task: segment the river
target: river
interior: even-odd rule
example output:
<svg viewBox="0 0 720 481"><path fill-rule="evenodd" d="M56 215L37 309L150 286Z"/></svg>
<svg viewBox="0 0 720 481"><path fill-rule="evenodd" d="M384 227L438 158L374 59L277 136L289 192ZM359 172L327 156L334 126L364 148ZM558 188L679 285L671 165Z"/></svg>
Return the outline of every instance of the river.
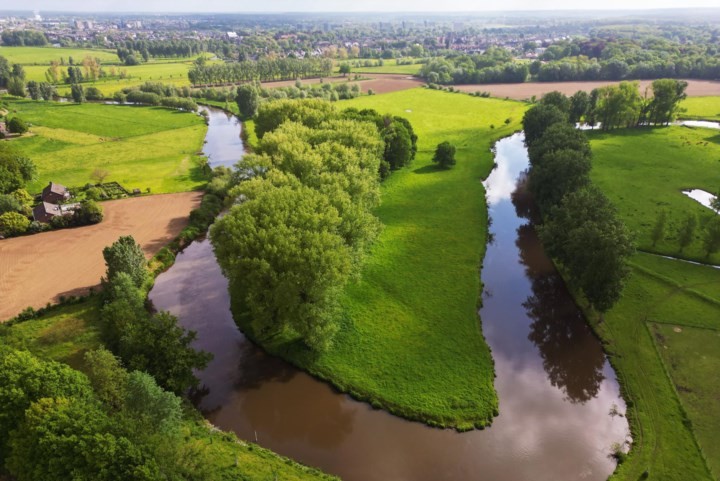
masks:
<svg viewBox="0 0 720 481"><path fill-rule="evenodd" d="M265 355L239 332L230 314L228 288L208 240L194 242L178 256L174 266L158 277L150 297L157 308L177 314L183 326L198 332L196 347L212 352L216 358L198 375L208 391L197 403L210 422L277 452L350 481L395 480L431 481L444 480L550 481L605 480L616 465L610 456L612 443L624 443L629 435L624 407L614 373L601 348L545 254L526 215L530 207L522 193L522 176L529 163L520 133L496 143L497 167L486 181L493 239L488 248L483 269L484 301L480 314L496 365L500 411L491 428L463 433L432 428L387 414L340 393L282 361ZM239 126L232 135L215 133L212 120L205 152L227 152L239 137ZM239 159L243 152L237 149L233 158Z"/></svg>

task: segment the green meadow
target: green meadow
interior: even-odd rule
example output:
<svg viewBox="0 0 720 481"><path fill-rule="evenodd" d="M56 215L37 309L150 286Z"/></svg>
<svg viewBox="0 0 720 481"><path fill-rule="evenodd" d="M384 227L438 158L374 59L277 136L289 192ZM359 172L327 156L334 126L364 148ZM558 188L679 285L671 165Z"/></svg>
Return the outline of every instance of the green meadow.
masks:
<svg viewBox="0 0 720 481"><path fill-rule="evenodd" d="M417 88L378 96L367 96L339 103L339 107L370 108L408 118L419 136L417 157L411 166L393 173L382 185L382 205L376 212L385 228L368 256L359 281L349 286L343 300L345 320L332 348L318 357L308 357L307 351L282 351L280 345L266 347L358 398L402 416L435 425L465 430L488 425L497 413L498 405L493 385L494 369L490 351L483 337L477 311L480 300L480 270L487 239L487 212L482 181L492 169L493 157L490 149L495 141L517 130L526 107L523 103L479 98ZM457 146L457 165L451 170L438 169L431 161L435 147L446 139Z"/></svg>
<svg viewBox="0 0 720 481"><path fill-rule="evenodd" d="M689 97L682 102L681 107L685 109L685 112L681 113L681 118L705 120L720 120L720 96L714 96L712 97Z"/></svg>
<svg viewBox="0 0 720 481"><path fill-rule="evenodd" d="M63 59L65 65L69 65L69 60L71 56L75 64L80 64L85 57L89 56L100 59L103 64L120 64L120 61L115 51L107 49L86 49L70 48L48 47L6 47L0 47L0 55L6 58L9 62L13 64L17 63L25 66L36 65L43 65L47 69L52 61L59 61Z"/></svg>
<svg viewBox="0 0 720 481"><path fill-rule="evenodd" d="M720 270L640 253L632 259L632 273L619 303L602 317L589 311L587 316L603 341L622 386L633 437L633 449L625 462L620 465L611 479L633 481L640 479L671 480L713 480L707 464L718 463L717 437L718 399L720 387L717 382L717 333L720 328ZM692 335L696 330L704 331L705 335Z"/></svg>
<svg viewBox="0 0 720 481"><path fill-rule="evenodd" d="M593 154L592 179L616 205L623 220L636 234L640 252L631 261L632 272L620 301L604 316L587 311L588 318L603 341L624 391L633 438L633 448L629 456L618 468L612 479L634 481L638 479L677 480L717 480L720 457L717 441L720 387L717 378L720 319L720 269L661 257L657 254L688 258L702 262L720 263L720 255L706 256L700 243L703 225L716 214L682 193L683 189L699 188L714 193L720 186L720 137L717 130L673 126L589 133ZM677 232L681 219L689 212L696 214L700 220L696 239L681 253L677 244ZM660 211L667 212L668 224L664 238L653 246L650 234ZM577 298L580 306L586 305L583 299Z"/></svg>
<svg viewBox="0 0 720 481"><path fill-rule="evenodd" d="M34 161L38 169L38 179L28 185L29 192L38 193L50 180L76 188L92 181L91 175L95 169L103 169L109 172L105 182L116 181L128 189L138 188L144 191L149 188L152 193L168 193L199 189L207 179L202 166L202 158L196 154L201 150L206 128L202 118L194 114L161 108L96 104L82 104L24 101L10 101L10 111L32 124L30 134L11 141L22 153Z"/></svg>
<svg viewBox="0 0 720 481"><path fill-rule="evenodd" d="M220 431L204 422L200 414L187 407L182 428L187 450L195 454L207 470L209 480L220 480L239 479L251 481L262 481L274 479L297 481L330 480L336 479L315 469L306 467L254 444L238 440L234 434ZM0 324L0 343L19 349L25 349L42 359L63 362L80 371L87 369L83 359L85 352L100 348L99 323L101 300L96 295L76 304L54 307L47 313L39 318L11 325Z"/></svg>
<svg viewBox="0 0 720 481"><path fill-rule="evenodd" d="M702 248L701 235L705 223L715 214L709 209L683 194L683 190L696 188L715 193L720 189L720 130L673 126L669 127L629 129L606 133L594 132L589 135L593 152L592 180L603 190L618 208L622 219L637 235L638 247L643 250L705 262L720 264L720 252L707 258ZM677 240L677 230L687 212L694 212L700 220L695 239L683 252L679 252ZM661 210L668 212L667 236L653 247L651 239L652 229Z"/></svg>
<svg viewBox="0 0 720 481"><path fill-rule="evenodd" d="M356 61L362 62L362 59L358 60L351 59L346 61L338 61L334 72L339 72L339 66L343 63L349 63L351 66L351 73L373 73L402 74L415 75L419 73L422 66L422 64L398 65L397 59L390 59L384 60L382 66L364 67L362 66L356 67L352 64Z"/></svg>

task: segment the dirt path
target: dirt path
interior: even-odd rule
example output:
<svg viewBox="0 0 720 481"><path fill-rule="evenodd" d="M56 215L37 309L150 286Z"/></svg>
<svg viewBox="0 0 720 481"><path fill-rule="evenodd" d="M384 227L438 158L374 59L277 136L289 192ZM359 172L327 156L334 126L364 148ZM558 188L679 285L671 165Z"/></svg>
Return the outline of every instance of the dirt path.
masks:
<svg viewBox="0 0 720 481"><path fill-rule="evenodd" d="M101 250L123 235L133 235L149 258L177 235L187 225L189 212L200 204L201 193L190 192L125 199L102 203L105 215L103 222L97 225L56 231L4 240L0 240L0 321L9 319L28 306L39 308L50 302L57 302L60 296L84 294L89 287L97 286L105 268Z"/></svg>
<svg viewBox="0 0 720 481"><path fill-rule="evenodd" d="M571 95L580 90L589 91L602 86L618 84L620 82L606 81L588 81L586 82L543 82L504 84L459 85L454 87L465 92L489 92L494 97L503 98L507 97L518 100L528 99L534 95L538 98L546 93L557 90L567 95ZM687 80L688 84L686 92L688 96L720 96L720 81L698 80ZM640 84L640 91L643 92L653 81L644 79Z"/></svg>

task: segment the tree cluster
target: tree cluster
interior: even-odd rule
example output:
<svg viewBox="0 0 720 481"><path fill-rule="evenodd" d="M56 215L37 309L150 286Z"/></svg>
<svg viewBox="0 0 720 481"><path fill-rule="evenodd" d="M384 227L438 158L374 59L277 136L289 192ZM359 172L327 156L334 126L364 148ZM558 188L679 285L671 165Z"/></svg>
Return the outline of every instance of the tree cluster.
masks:
<svg viewBox="0 0 720 481"><path fill-rule="evenodd" d="M421 68L420 75L429 83L438 84L522 83L526 81L529 75L528 66L524 63L514 62L509 51L499 48L490 48L485 53L477 55L465 55L442 58L431 59Z"/></svg>
<svg viewBox="0 0 720 481"><path fill-rule="evenodd" d="M601 191L592 185L589 176L591 165L591 151L587 138L569 122L564 110L570 102L563 95L553 94L545 97L535 106L526 112L524 123L531 167L529 173L529 188L540 210L542 223L539 227L540 237L548 254L559 262L573 284L580 288L592 307L602 312L611 308L620 297L629 271L627 261L634 252L633 238L618 217L615 208Z"/></svg>
<svg viewBox="0 0 720 481"><path fill-rule="evenodd" d="M0 36L2 43L6 46L44 46L48 43L47 38L43 32L32 30L4 30Z"/></svg>
<svg viewBox="0 0 720 481"><path fill-rule="evenodd" d="M162 389L150 375L140 371L127 372L120 361L105 349L87 352L82 362L86 375L63 364L41 360L27 352L0 345L0 472L5 471L18 481L59 481L68 479L110 481L132 480L155 481L174 479L203 479L204 474L198 462L198 452L188 449L183 437L181 400L173 394Z"/></svg>
<svg viewBox="0 0 720 481"><path fill-rule="evenodd" d="M166 312L161 312L151 315L146 308L145 300L150 281L143 251L131 236L124 236L103 251L107 269L103 282L105 304L101 310L102 336L106 346L121 359L129 369L147 372L152 375L163 388L180 395L198 384L193 369L203 369L212 357L209 353L195 351L191 346L196 336L195 332L185 330L177 324L177 318Z"/></svg>
<svg viewBox="0 0 720 481"><path fill-rule="evenodd" d="M364 253L379 233L380 223L371 212L379 203L379 170L386 144L370 117L360 119L360 111L349 117L337 112L329 103L316 100L298 101L283 100L261 104L255 125L261 140L254 153L243 158L239 168L250 177L231 192L240 202L212 227L211 235L218 260L230 282L235 303L244 311L236 314L243 328L262 341L281 336L299 340L314 351L328 349L339 326L338 299L350 277L358 275Z"/></svg>
<svg viewBox="0 0 720 481"><path fill-rule="evenodd" d="M292 58L263 58L256 61L248 60L233 63L211 64L195 64L188 73L188 77L192 85L205 85L250 82L256 81L260 82L282 80L292 80L315 77L326 77L332 75L333 65L331 59L317 58L300 59Z"/></svg>

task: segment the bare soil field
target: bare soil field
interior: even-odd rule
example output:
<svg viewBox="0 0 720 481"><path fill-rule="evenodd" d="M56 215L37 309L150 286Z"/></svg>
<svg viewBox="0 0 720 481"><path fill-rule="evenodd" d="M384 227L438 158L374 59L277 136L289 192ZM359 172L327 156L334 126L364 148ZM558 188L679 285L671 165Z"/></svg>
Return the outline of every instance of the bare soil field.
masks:
<svg viewBox="0 0 720 481"><path fill-rule="evenodd" d="M11 318L28 306L39 308L50 302L57 302L61 296L85 294L90 287L98 286L105 269L102 250L123 235L132 235L142 247L149 258L178 235L187 224L190 211L199 205L202 194L196 191L175 194L157 195L111 201L102 203L105 216L104 221L97 225L54 231L23 237L0 240L0 322Z"/></svg>
<svg viewBox="0 0 720 481"><path fill-rule="evenodd" d="M405 74L361 74L367 80L350 81L350 83L359 83L364 93L371 89L378 94L387 93L416 87L426 84L422 79ZM261 85L266 88L294 86L296 81L286 81L266 82ZM335 76L322 79L326 82L336 83L343 82L348 82L348 77ZM302 79L302 84L316 84L320 83L320 78Z"/></svg>
<svg viewBox="0 0 720 481"><path fill-rule="evenodd" d="M506 97L517 100L528 99L534 95L539 98L546 93L557 90L567 95L571 95L580 90L589 91L602 86L618 84L620 82L606 81L589 81L587 82L538 82L526 83L457 85L455 88L464 92L489 92L494 97L504 98ZM720 81L696 80L687 80L688 84L686 92L688 96L720 96ZM650 80L644 80L639 82L641 92L653 82Z"/></svg>

